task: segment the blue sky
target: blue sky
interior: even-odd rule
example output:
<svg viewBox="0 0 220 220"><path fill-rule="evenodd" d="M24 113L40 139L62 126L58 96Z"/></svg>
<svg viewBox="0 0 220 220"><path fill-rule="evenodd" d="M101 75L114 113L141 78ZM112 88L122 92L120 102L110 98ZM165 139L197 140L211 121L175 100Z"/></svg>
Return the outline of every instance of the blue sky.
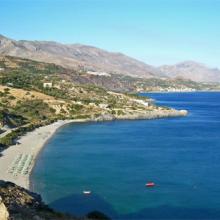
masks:
<svg viewBox="0 0 220 220"><path fill-rule="evenodd" d="M220 0L0 0L0 33L7 36L18 40L22 39L35 40L51 40L66 43L81 43L95 46L112 51L119 51L153 65L172 64L186 60L193 60L204 63L212 67L220 67Z"/></svg>

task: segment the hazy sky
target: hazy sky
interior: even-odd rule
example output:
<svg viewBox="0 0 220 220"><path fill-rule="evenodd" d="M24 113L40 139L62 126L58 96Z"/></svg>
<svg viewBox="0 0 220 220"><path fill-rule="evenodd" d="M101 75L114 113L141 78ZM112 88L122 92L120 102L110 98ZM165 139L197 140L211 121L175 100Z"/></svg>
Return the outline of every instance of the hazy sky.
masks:
<svg viewBox="0 0 220 220"><path fill-rule="evenodd" d="M51 40L66 43L79 43L92 45L112 51L119 51L154 65L171 64L187 60L193 60L205 63L213 67L220 67L220 0L0 0L0 33L7 36L15 39L46 40Z"/></svg>

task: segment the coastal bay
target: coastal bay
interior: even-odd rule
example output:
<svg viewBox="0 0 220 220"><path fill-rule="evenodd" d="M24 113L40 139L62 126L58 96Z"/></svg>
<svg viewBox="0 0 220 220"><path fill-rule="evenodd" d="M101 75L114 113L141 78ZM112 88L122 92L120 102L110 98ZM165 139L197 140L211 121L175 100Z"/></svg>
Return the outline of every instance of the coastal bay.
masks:
<svg viewBox="0 0 220 220"><path fill-rule="evenodd" d="M0 220L220 220L220 48L219 39L220 1L189 0L185 1L170 0L140 1L115 0L107 1L88 0L58 1L49 0L37 1L15 0L1 2L0 63Z"/></svg>
<svg viewBox="0 0 220 220"><path fill-rule="evenodd" d="M95 123L91 122L70 124L61 129L48 143L40 155L33 172L32 179L34 186L34 190L42 195L44 200L52 207L61 211L73 213L82 216L92 210L102 211L112 218L127 219L147 219L158 218L195 219L220 218L218 210L219 204L219 145L219 123L220 119L219 112L220 105L219 100L220 93L172 93L162 94L146 94L158 101L156 104L170 106L177 109L186 109L190 111L188 117L176 118L166 118L159 120L114 121ZM156 186L150 189L145 189L145 183L149 181L155 182ZM92 190L92 195L88 197L83 195L83 190ZM207 179L210 184L206 184Z"/></svg>
<svg viewBox="0 0 220 220"><path fill-rule="evenodd" d="M61 120L49 125L43 126L34 130L34 131L29 132L17 140L16 144L3 151L0 160L0 179L13 182L29 190L30 186L30 182L29 180L32 169L36 161L38 155L44 146L47 142L56 132L60 128L65 125L69 123L80 123L90 121L107 121L116 119L118 120L124 120L128 119L132 120L137 119L154 119L166 117L178 117L187 115L187 111L183 110L168 109L166 110L157 110L150 112L142 112L131 115L118 116L117 118L114 118L108 115L103 115L98 118L88 119Z"/></svg>

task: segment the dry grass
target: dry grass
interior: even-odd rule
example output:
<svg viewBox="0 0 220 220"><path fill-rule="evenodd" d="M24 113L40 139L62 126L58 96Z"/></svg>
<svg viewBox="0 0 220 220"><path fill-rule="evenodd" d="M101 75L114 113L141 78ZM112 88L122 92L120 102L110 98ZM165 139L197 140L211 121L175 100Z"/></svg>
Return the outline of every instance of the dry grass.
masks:
<svg viewBox="0 0 220 220"><path fill-rule="evenodd" d="M28 99L32 100L32 99L49 100L55 100L55 98L39 92L34 91L30 91L22 89L13 88L5 86L1 86L0 84L0 91L3 92L5 91L3 90L7 88L9 89L9 93L17 99L19 100L24 99Z"/></svg>
<svg viewBox="0 0 220 220"><path fill-rule="evenodd" d="M67 104L66 102L62 100L58 100L53 97L40 92L34 91L29 91L27 90L14 88L0 85L0 92L4 92L6 90L4 89L9 89L9 94L15 98L15 99L8 100L10 101L10 105L15 106L18 101L27 100L41 100L48 104L50 107L56 110L56 114L59 114L62 108L67 111L67 107L66 109Z"/></svg>

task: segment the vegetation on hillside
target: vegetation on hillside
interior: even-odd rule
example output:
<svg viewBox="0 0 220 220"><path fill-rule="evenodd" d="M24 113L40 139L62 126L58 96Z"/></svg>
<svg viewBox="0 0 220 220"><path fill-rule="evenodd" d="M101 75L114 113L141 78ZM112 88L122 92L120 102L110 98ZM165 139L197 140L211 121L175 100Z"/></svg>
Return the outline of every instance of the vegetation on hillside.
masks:
<svg viewBox="0 0 220 220"><path fill-rule="evenodd" d="M66 77L64 68L57 66L53 64L49 64L12 57L1 57L0 64L4 69L0 74L0 128L12 131L0 138L0 146L5 147L16 142L16 138L24 133L44 124L50 123L59 119L72 119L81 118L92 119L101 118L107 115L108 118L116 118L125 115L133 115L148 111L157 107L153 105L147 107L142 103L136 100L149 101L147 98L141 98L136 95L131 95L113 92L97 86L92 83L85 83L79 84L79 82ZM79 77L85 73L77 73ZM50 86L44 85L48 82ZM62 70L65 75L62 75Z"/></svg>

